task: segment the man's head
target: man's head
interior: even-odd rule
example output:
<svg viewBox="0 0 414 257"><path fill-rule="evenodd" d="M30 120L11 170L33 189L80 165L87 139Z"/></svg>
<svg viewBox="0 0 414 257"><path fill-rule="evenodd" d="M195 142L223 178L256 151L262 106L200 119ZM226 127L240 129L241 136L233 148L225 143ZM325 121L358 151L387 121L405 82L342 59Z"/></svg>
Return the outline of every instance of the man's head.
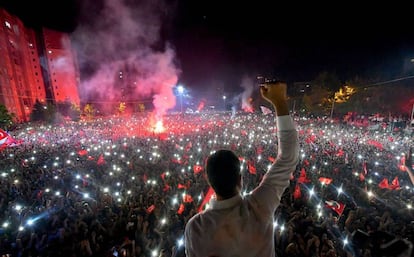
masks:
<svg viewBox="0 0 414 257"><path fill-rule="evenodd" d="M241 186L240 162L238 158L232 151L228 150L219 150L209 156L206 166L207 177L209 183L214 190L217 196L226 199L232 197L241 191Z"/></svg>

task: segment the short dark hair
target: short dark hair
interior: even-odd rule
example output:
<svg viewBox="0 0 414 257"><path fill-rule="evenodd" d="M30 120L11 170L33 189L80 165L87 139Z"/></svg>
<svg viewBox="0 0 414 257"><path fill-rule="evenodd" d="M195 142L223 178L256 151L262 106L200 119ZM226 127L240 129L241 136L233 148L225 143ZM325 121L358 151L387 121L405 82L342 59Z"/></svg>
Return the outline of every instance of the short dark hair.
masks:
<svg viewBox="0 0 414 257"><path fill-rule="evenodd" d="M207 178L211 186L217 194L224 198L229 198L235 195L237 186L239 182L240 178L240 160L233 151L224 149L222 149L217 151L208 157L206 165Z"/></svg>

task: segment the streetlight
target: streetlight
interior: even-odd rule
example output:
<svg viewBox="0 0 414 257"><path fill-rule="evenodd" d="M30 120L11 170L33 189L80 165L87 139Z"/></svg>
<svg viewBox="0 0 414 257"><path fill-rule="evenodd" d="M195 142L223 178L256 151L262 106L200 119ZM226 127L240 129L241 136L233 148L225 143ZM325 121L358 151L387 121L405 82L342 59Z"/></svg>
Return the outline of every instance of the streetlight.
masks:
<svg viewBox="0 0 414 257"><path fill-rule="evenodd" d="M177 88L179 94L180 100L180 107L182 115L183 115L183 106L182 99L184 91L184 87L181 85L180 84Z"/></svg>
<svg viewBox="0 0 414 257"><path fill-rule="evenodd" d="M223 98L224 106L224 112L226 109L226 95L222 95L224 96L221 98Z"/></svg>

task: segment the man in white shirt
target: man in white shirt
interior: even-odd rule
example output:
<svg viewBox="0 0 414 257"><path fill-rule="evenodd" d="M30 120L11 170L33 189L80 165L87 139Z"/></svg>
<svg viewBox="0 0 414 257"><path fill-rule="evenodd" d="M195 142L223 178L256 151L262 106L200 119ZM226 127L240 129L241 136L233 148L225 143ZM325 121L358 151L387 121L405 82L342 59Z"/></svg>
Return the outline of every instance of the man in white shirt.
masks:
<svg viewBox="0 0 414 257"><path fill-rule="evenodd" d="M272 104L276 112L278 145L277 158L258 186L249 195L241 196L242 186L242 177L240 171L240 163L238 158L232 151L223 149L215 152L207 159L206 170L208 182L215 192L216 197L210 201L210 208L193 216L185 226L185 251L187 257L234 257L238 256L249 257L275 256L274 235L274 212L279 205L282 194L289 185L289 180L298 163L299 151L298 134L288 108L286 92L286 83L279 81L260 84L261 96Z"/></svg>

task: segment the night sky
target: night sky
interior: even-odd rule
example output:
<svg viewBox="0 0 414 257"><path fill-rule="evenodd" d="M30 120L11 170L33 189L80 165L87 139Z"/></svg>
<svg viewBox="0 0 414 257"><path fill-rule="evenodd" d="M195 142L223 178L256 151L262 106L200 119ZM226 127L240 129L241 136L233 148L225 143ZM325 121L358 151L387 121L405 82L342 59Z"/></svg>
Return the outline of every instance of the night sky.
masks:
<svg viewBox="0 0 414 257"><path fill-rule="evenodd" d="M191 87L208 87L213 84L225 85L229 87L240 84L240 80L243 75L255 76L260 74L276 76L289 81L310 81L321 71L335 72L342 81L357 76L373 76L378 74L395 75L399 72L404 58L414 58L414 28L409 8L402 6L382 5L378 2L371 6L353 5L349 3L333 2L329 5L295 2L291 4L280 4L280 1L207 1L182 0L168 1L157 1L160 6L151 9L161 21L158 40L150 44L155 49L161 49L168 43L176 53L176 62L181 70L179 82ZM0 2L5 7L22 18L28 26L43 26L71 33L76 32L79 27L91 22L101 9L105 0L93 1L69 0L53 1L49 0L39 1L14 0ZM146 1L119 0L132 7ZM85 69L85 73L93 73L93 69ZM41 6L36 6L34 2L42 2ZM45 6L54 12L47 11Z"/></svg>

